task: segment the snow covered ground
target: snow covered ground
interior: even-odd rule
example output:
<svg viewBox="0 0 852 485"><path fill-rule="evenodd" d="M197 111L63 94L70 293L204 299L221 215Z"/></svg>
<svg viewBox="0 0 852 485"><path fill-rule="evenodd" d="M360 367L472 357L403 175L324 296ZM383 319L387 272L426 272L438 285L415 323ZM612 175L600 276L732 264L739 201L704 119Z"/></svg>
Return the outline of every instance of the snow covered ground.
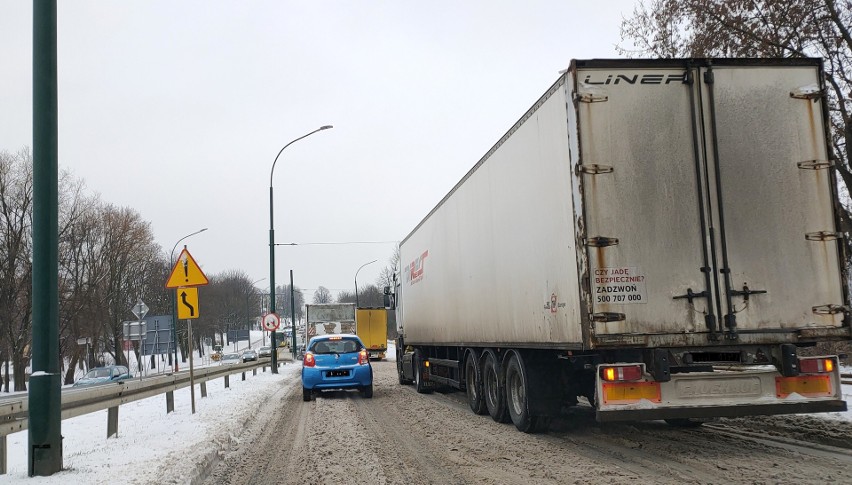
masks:
<svg viewBox="0 0 852 485"><path fill-rule="evenodd" d="M120 406L118 437L106 439L107 411L102 411L62 421L64 471L49 477L27 477L27 431L16 433L8 436L8 474L0 477L0 483L19 484L114 484L189 483L204 465L229 442L252 438L243 434L245 424L263 412L269 395L280 387L300 385L300 363L281 366L277 375L268 371L254 376L248 375L244 382L238 377L231 378L231 387L226 389L222 378L207 383L208 396L202 399L196 388L196 414L191 414L190 389L175 391L175 412L165 413L165 396L158 396ZM843 419L852 421L852 412L814 415L827 419ZM843 387L845 400L852 402L852 385ZM389 348L389 358L393 361L394 349ZM281 452L276 450L257 450L270 453ZM843 371L848 374L852 369L848 368Z"/></svg>

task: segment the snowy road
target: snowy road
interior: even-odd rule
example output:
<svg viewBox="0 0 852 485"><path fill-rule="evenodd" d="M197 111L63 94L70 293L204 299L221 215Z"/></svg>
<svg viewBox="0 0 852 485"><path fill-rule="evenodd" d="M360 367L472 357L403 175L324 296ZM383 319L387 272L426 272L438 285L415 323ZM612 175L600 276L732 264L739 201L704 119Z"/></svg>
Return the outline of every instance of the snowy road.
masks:
<svg viewBox="0 0 852 485"><path fill-rule="evenodd" d="M527 435L469 411L462 393L417 394L413 387L398 385L394 362L375 362L375 397L366 400L356 392L329 392L303 403L298 378L282 387L268 399L263 419L254 419L244 433L252 439L240 439L214 463L204 483L403 483L408 484L461 483L840 483L852 477L852 422L827 420L808 416L776 417L723 420L698 429L677 429L660 422L600 425L587 410L579 407L553 424L546 434Z"/></svg>

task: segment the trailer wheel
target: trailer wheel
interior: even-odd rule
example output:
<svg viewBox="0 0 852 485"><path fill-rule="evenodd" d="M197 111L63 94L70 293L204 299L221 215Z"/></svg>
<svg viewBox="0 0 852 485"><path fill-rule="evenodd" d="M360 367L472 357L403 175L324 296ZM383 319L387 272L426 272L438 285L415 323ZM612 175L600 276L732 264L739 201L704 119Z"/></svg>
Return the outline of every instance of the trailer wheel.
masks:
<svg viewBox="0 0 852 485"><path fill-rule="evenodd" d="M421 355L419 350L415 350L414 353L413 363L414 369L415 385L417 393L426 394L431 393L432 389L427 386L422 377L422 366Z"/></svg>
<svg viewBox="0 0 852 485"><path fill-rule="evenodd" d="M530 397L530 381L527 377L526 367L521 356L514 351L510 356L507 363L505 375L506 381L506 399L508 411L511 420L518 430L527 433L532 433L538 431L538 417L531 415L529 403Z"/></svg>
<svg viewBox="0 0 852 485"><path fill-rule="evenodd" d="M489 414L495 422L505 423L509 422L509 415L506 403L506 397L499 362L493 350L489 349L484 352L482 369L483 383L483 394Z"/></svg>
<svg viewBox="0 0 852 485"><path fill-rule="evenodd" d="M481 415L487 413L487 408L483 396L482 375L481 368L478 356L474 350L470 350L465 361L465 384L467 397L470 408L475 414Z"/></svg>

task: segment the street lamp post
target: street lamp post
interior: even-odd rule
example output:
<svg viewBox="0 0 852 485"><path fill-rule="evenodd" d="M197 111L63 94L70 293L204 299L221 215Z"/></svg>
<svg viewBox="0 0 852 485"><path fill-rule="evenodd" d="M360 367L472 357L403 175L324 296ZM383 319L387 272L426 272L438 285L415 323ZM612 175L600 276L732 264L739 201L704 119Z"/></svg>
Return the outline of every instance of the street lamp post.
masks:
<svg viewBox="0 0 852 485"><path fill-rule="evenodd" d="M359 306L358 296L357 275L360 270L364 267L377 261L378 260L374 260L364 264L360 267L358 269L355 274L355 288L356 304L356 308L360 307Z"/></svg>
<svg viewBox="0 0 852 485"><path fill-rule="evenodd" d="M177 289L172 294L172 309L173 313L172 332L172 336L174 344L174 371L178 373L179 367L178 362L177 351L178 345L176 329L177 323L177 316L176 297ZM175 263L174 258L174 252L179 243L187 238L205 231L209 228L204 228L187 235L179 239L175 244L170 253L170 272Z"/></svg>
<svg viewBox="0 0 852 485"><path fill-rule="evenodd" d="M290 145L319 131L332 128L332 125L325 125L293 140L286 144L278 153L275 158L270 171L269 198L270 227L269 232L270 270L270 312L274 313L276 311L275 304L275 265L274 221L273 214L273 179L274 169L278 159L282 152ZM278 374L277 363L277 347L275 333L274 330L271 334L270 342L272 347L271 360L271 367L272 373ZM295 349L291 349L291 350L295 356Z"/></svg>

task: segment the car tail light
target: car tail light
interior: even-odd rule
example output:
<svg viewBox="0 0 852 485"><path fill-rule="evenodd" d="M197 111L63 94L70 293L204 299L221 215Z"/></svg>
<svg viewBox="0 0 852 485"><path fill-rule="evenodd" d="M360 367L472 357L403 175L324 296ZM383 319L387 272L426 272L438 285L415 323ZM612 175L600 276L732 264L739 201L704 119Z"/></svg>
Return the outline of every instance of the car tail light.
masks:
<svg viewBox="0 0 852 485"><path fill-rule="evenodd" d="M628 365L626 366L604 366L600 368L600 372L601 378L605 381L614 382L637 381L642 378L642 365Z"/></svg>
<svg viewBox="0 0 852 485"><path fill-rule="evenodd" d="M830 373L834 372L836 368L836 364L833 357L818 357L814 358L803 358L799 359L799 368L801 373L806 374L815 374Z"/></svg>
<svg viewBox="0 0 852 485"><path fill-rule="evenodd" d="M308 367L313 367L316 365L316 361L314 355L311 353L307 353L304 355L303 362L303 366Z"/></svg>
<svg viewBox="0 0 852 485"><path fill-rule="evenodd" d="M362 349L359 353L358 360L358 364L361 365L368 364L369 362L369 355L367 351Z"/></svg>

